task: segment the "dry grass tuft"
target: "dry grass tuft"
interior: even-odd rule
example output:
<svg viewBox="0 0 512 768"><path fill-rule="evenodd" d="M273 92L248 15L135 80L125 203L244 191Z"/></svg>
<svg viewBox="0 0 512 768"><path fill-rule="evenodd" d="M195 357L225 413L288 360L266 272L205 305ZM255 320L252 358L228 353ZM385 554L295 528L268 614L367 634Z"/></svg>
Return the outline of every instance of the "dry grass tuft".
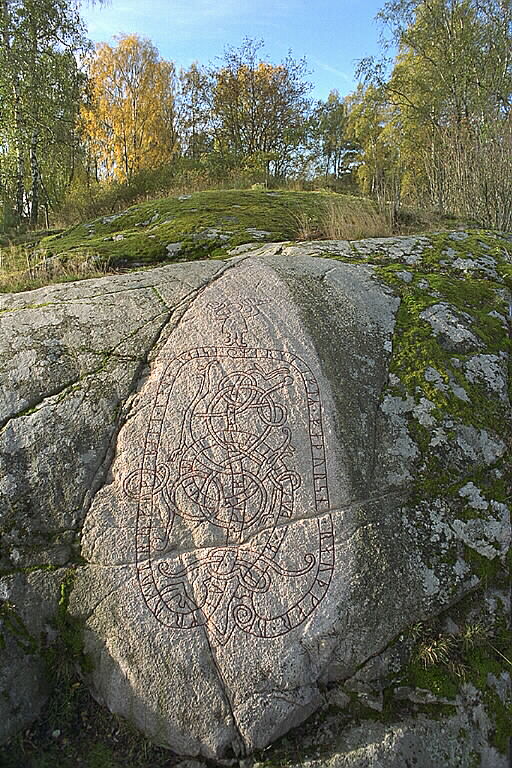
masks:
<svg viewBox="0 0 512 768"><path fill-rule="evenodd" d="M379 210L368 201L348 198L332 199L322 206L315 220L310 215L303 213L296 214L294 218L297 239L302 241L315 240L355 240L373 237L387 237L393 234L389 218L386 213Z"/></svg>
<svg viewBox="0 0 512 768"><path fill-rule="evenodd" d="M63 255L49 257L45 251L38 250L34 251L18 246L10 246L0 249L0 293L15 292L35 289L53 283L64 282L104 276L108 271L105 265L98 262L97 258L93 254L86 251L75 252L71 257L67 258Z"/></svg>
<svg viewBox="0 0 512 768"><path fill-rule="evenodd" d="M324 230L328 240L360 240L366 237L389 237L393 234L391 226L387 219L386 214L370 205L365 201L341 205L333 201L328 204L325 217Z"/></svg>
<svg viewBox="0 0 512 768"><path fill-rule="evenodd" d="M429 638L420 643L416 651L417 657L421 662L425 668L439 664L447 664L450 662L452 653L456 642L454 636L450 635L441 635L435 638Z"/></svg>
<svg viewBox="0 0 512 768"><path fill-rule="evenodd" d="M308 241L312 240L325 239L319 225L319 222L314 220L308 213L302 211L292 215L295 231L295 236L298 241Z"/></svg>

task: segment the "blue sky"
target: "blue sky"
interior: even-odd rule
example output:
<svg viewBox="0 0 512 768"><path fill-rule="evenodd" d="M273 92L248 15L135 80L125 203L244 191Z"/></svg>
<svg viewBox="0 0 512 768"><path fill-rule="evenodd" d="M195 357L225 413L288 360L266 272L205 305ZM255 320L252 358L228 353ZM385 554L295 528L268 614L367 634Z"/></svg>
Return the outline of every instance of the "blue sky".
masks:
<svg viewBox="0 0 512 768"><path fill-rule="evenodd" d="M173 61L180 67L187 67L195 60L205 65L221 55L226 45L238 47L245 36L264 40L267 59L277 64L291 50L294 59L306 58L311 74L308 79L316 86L312 94L315 98L326 98L331 89L337 89L342 96L355 89L354 68L358 59L378 52L379 27L373 19L385 0L111 0L108 6L83 7L82 12L92 40L112 42L113 35L135 33L153 40L162 57Z"/></svg>

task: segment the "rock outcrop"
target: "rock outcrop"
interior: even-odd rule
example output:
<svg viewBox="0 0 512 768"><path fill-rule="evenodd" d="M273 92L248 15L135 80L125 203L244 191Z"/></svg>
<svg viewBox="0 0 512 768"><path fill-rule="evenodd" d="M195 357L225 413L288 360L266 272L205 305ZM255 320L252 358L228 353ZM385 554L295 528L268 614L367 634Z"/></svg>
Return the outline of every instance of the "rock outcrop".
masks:
<svg viewBox="0 0 512 768"><path fill-rule="evenodd" d="M506 560L510 547L510 399L508 309L512 246L500 236L458 233L416 238L255 246L226 261L195 262L6 296L1 299L1 574L0 740L33 720L50 690L48 667L65 633L93 696L156 742L184 755L218 759L243 756L264 748L321 709L327 719L314 738L330 752L326 759L304 755L304 764L320 766L404 765L408 754L417 754L420 765L444 766L451 755L438 742L439 727L454 735L453 765L468 766L476 753L488 766L505 766L504 739L511 705L504 649L508 606ZM371 712L382 722L364 727ZM333 734L345 723L341 741Z"/></svg>

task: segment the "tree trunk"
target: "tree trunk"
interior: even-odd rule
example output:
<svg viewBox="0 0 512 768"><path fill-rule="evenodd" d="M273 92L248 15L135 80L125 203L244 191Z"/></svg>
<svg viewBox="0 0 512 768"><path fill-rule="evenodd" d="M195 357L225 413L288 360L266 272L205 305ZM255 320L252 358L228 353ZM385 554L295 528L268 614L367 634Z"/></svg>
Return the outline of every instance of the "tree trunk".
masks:
<svg viewBox="0 0 512 768"><path fill-rule="evenodd" d="M15 146L16 170L16 212L18 223L22 222L24 216L25 200L25 183L24 179L25 173L25 168L23 146L23 138L24 130L18 77L15 73L13 83L14 109L14 132L15 136L14 140Z"/></svg>
<svg viewBox="0 0 512 768"><path fill-rule="evenodd" d="M34 129L32 133L30 151L31 181L32 188L31 193L30 225L32 229L37 228L39 213L40 171L37 156L38 134L37 129Z"/></svg>
<svg viewBox="0 0 512 768"><path fill-rule="evenodd" d="M20 92L20 86L16 63L13 58L10 37L10 27L11 19L7 0L1 0L0 13L3 18L3 29L2 40L7 71L11 74L12 91L14 106L14 138L16 166L16 200L15 209L19 223L23 219L25 198L24 175L23 138L23 125Z"/></svg>
<svg viewBox="0 0 512 768"><path fill-rule="evenodd" d="M14 87L15 101L15 146L16 168L16 213L19 223L23 221L24 213L25 193L24 174L25 170L23 148L23 138L22 121L18 88L16 83Z"/></svg>

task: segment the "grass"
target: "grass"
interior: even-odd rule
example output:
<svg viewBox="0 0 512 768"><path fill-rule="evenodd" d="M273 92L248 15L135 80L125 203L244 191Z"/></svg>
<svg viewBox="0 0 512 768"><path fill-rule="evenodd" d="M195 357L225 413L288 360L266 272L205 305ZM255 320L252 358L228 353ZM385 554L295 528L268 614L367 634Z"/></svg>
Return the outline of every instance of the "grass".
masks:
<svg viewBox="0 0 512 768"><path fill-rule="evenodd" d="M301 211L296 217L297 226L296 239L306 241L319 239L336 240L355 240L372 237L387 237L393 234L391 225L385 212L380 211L370 200L360 200L346 196L342 198L332 196L332 198L322 201L322 208L319 215L313 220L306 211Z"/></svg>
<svg viewBox="0 0 512 768"><path fill-rule="evenodd" d="M49 256L47 250L39 250L35 251L23 246L11 245L0 249L0 292L14 292L41 287L49 284L103 276L108 271L104 264L98 263L93 253L86 250L76 252L71 257L64 260L56 256Z"/></svg>
<svg viewBox="0 0 512 768"><path fill-rule="evenodd" d="M512 671L512 653L511 638L508 624L499 619L494 626L483 620L474 618L461 624L458 634L447 633L441 629L441 621L434 619L431 625L420 623L411 628L410 635L416 642L407 670L407 677L401 682L422 689L428 689L438 696L453 698L459 693L461 684L470 682L479 690L486 709L494 721L490 736L490 742L503 754L507 754L512 724L512 704L511 700L504 701L498 696L490 681L489 675L499 678L503 671Z"/></svg>
<svg viewBox="0 0 512 768"><path fill-rule="evenodd" d="M21 242L0 246L0 292L13 292L32 289L46 284L100 276L107 273L137 269L180 261L226 257L231 249L249 242L268 242L322 239L358 239L392 234L387 216L370 200L325 192L253 189L249 190L209 190L153 200L135 205L121 212L97 218L60 232L25 235ZM418 227L425 228L425 222L418 220ZM408 232L412 225L411 217L407 224Z"/></svg>

